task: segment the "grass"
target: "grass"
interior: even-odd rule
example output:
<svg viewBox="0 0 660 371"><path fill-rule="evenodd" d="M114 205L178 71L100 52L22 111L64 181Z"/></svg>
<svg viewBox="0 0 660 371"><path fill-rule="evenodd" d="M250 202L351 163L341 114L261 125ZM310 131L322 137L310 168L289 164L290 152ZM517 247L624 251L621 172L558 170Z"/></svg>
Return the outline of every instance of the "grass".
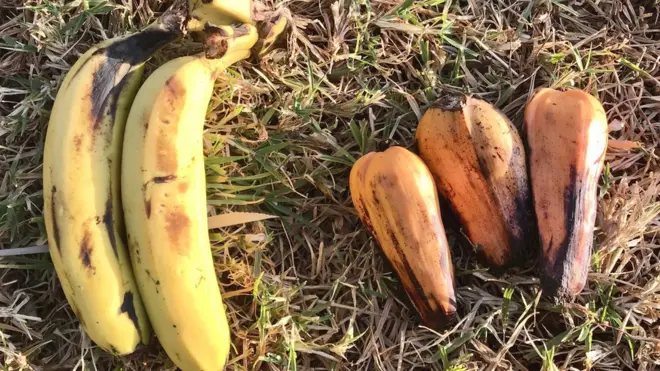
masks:
<svg viewBox="0 0 660 371"><path fill-rule="evenodd" d="M652 370L660 365L660 164L657 151L660 135L660 12L657 2L631 0L571 1L342 0L326 1L293 0L263 3L264 9L288 17L293 25L280 45L262 58L237 65L219 82L208 115L206 142L209 207L212 214L239 211L266 212L280 218L212 230L213 250L232 329L231 370L458 370L541 369ZM601 180L594 256L588 286L574 302L559 307L542 298L533 263L498 278L479 265L457 230L449 230L458 290L459 322L442 333L422 327L379 248L362 227L349 199L348 176L352 163L363 154L390 143L410 146L420 113L443 92L473 93L497 105L520 127L525 102L533 90L542 86L582 88L599 97L606 110L611 129L606 171ZM42 215L41 167L46 123L54 95L67 70L82 52L99 40L141 28L171 4L167 1L145 0L93 1L2 1L0 7L0 249L44 245L46 241ZM83 333L65 300L47 253L0 258L0 370L96 369L101 370L174 369L156 340L127 357L115 358L97 349ZM148 70L199 45L186 42L170 46L150 62Z"/></svg>

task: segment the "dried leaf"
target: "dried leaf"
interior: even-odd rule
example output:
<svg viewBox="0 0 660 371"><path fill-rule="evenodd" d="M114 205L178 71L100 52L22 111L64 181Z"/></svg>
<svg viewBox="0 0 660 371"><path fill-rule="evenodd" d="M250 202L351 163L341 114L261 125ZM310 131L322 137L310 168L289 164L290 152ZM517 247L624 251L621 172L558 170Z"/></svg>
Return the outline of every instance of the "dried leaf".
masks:
<svg viewBox="0 0 660 371"><path fill-rule="evenodd" d="M621 140L611 139L609 140L608 141L608 147L612 149L630 150L635 149L642 148L641 144L638 142L626 140Z"/></svg>
<svg viewBox="0 0 660 371"><path fill-rule="evenodd" d="M233 212L224 214L212 216L208 218L208 228L210 229L226 227L241 224L276 218L277 216L267 214L247 212Z"/></svg>

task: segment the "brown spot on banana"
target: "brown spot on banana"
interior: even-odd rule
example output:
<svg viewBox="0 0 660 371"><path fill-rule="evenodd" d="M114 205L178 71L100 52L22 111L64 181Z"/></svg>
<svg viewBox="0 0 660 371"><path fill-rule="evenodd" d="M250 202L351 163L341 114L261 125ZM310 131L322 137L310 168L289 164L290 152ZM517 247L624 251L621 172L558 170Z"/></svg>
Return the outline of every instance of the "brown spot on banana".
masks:
<svg viewBox="0 0 660 371"><path fill-rule="evenodd" d="M186 213L178 210L170 212L166 215L166 229L172 245L180 255L187 255L189 248L189 244L187 240L187 237L190 233L191 222Z"/></svg>
<svg viewBox="0 0 660 371"><path fill-rule="evenodd" d="M150 219L151 215L152 207L151 199L145 199L145 213L147 217L147 219Z"/></svg>
<svg viewBox="0 0 660 371"><path fill-rule="evenodd" d="M150 120L150 111L148 111L144 113L142 118L143 126L143 134L142 132L143 138L146 137L146 136L148 132Z"/></svg>
<svg viewBox="0 0 660 371"><path fill-rule="evenodd" d="M171 124L167 125L158 125L154 129L159 131L156 134L156 167L159 172L169 174L176 173L178 162L176 143L177 132L179 128L176 124ZM178 122L178 116L183 108L184 103L181 98L186 95L186 86L176 77L171 77L167 81L163 90L162 95L159 99L164 102L167 102L170 107L166 110L162 110L159 116L155 118L159 123L166 121L173 123Z"/></svg>
<svg viewBox="0 0 660 371"><path fill-rule="evenodd" d="M80 152L82 148L83 136L84 135L80 134L74 137L74 147L76 152Z"/></svg>
<svg viewBox="0 0 660 371"><path fill-rule="evenodd" d="M189 183L187 182L182 182L178 184L178 191L181 193L186 193L189 187Z"/></svg>
<svg viewBox="0 0 660 371"><path fill-rule="evenodd" d="M118 257L117 242L117 238L115 231L115 225L113 215L113 204L111 199L106 200L106 206L105 211L103 217L103 223L106 229L111 247L116 257Z"/></svg>
<svg viewBox="0 0 660 371"><path fill-rule="evenodd" d="M176 155L177 153L175 144L172 137L171 139L167 134L160 132L157 138L157 169L164 173L172 173L176 172L178 165L178 159Z"/></svg>
<svg viewBox="0 0 660 371"><path fill-rule="evenodd" d="M176 101L181 96L185 96L186 92L186 86L175 76L168 78L165 84L169 95L168 98L172 101Z"/></svg>
<svg viewBox="0 0 660 371"><path fill-rule="evenodd" d="M91 233L87 225L84 229L83 237L80 243L79 259L85 268L93 274L95 273L95 268L92 263L91 258L93 252L92 239Z"/></svg>

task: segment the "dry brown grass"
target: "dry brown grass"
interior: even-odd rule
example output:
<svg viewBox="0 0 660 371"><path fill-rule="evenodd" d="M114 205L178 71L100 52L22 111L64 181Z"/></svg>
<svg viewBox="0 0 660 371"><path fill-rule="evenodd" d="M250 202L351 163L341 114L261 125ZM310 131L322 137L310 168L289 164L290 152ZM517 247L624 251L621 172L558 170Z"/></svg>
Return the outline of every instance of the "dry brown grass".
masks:
<svg viewBox="0 0 660 371"><path fill-rule="evenodd" d="M241 63L228 76L233 88L219 80L206 135L210 212L259 211L279 215L278 219L212 231L215 259L232 326L233 348L230 370L462 370L537 369L652 370L660 365L660 164L657 151L660 133L660 6L651 0L508 1L466 0L378 1L355 0L319 1L291 0L263 5L289 18L292 25L283 44L260 60ZM443 91L470 92L494 103L520 125L524 106L532 90L542 86L569 86L588 90L603 101L611 126L608 168L601 181L596 250L587 288L574 303L557 307L541 297L533 263L497 279L475 263L474 255L453 228L450 232L458 286L459 323L441 334L421 327L392 270L353 212L347 188L348 172L355 159L389 140L410 147L419 114ZM144 26L171 4L152 0L122 0L113 5L96 1L0 0L0 249L41 245L46 243L42 218L41 167L45 127L57 86L76 57L96 41ZM128 357L114 358L99 350L86 338L65 300L47 253L0 259L0 368L6 370L114 369L135 370L174 368L156 341ZM149 71L170 57L191 51L187 42L173 45L151 61Z"/></svg>

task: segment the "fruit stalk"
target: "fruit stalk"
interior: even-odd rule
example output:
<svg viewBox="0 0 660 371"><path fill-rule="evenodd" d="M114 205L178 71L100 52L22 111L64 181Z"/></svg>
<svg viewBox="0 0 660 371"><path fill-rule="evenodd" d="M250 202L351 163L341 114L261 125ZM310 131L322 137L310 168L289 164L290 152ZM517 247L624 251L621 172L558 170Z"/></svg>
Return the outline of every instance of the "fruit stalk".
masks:
<svg viewBox="0 0 660 371"><path fill-rule="evenodd" d="M587 93L575 90L562 91L544 88L535 93L525 110L525 128L533 196L542 248L541 259L541 284L545 293L560 301L570 300L581 292L586 284L592 249L594 228L597 208L597 193L598 181L603 169L608 137L606 113L599 101Z"/></svg>
<svg viewBox="0 0 660 371"><path fill-rule="evenodd" d="M437 191L429 170L417 156L404 148L394 146L381 153L372 152L360 158L353 166L350 176L350 189L353 203L361 220L378 243L395 270L413 304L427 326L440 328L447 324L454 315L456 310L453 269L450 251L440 213Z"/></svg>
<svg viewBox="0 0 660 371"><path fill-rule="evenodd" d="M140 341L148 343L150 328L134 278L126 249L120 192L121 145L128 111L140 83L145 62L156 52L167 44L182 36L183 16L168 12L157 22L138 33L113 39L97 44L80 57L67 74L58 91L51 114L46 136L43 171L44 201L44 216L51 258L68 302L88 335L98 346L115 354L127 354L132 352Z"/></svg>

